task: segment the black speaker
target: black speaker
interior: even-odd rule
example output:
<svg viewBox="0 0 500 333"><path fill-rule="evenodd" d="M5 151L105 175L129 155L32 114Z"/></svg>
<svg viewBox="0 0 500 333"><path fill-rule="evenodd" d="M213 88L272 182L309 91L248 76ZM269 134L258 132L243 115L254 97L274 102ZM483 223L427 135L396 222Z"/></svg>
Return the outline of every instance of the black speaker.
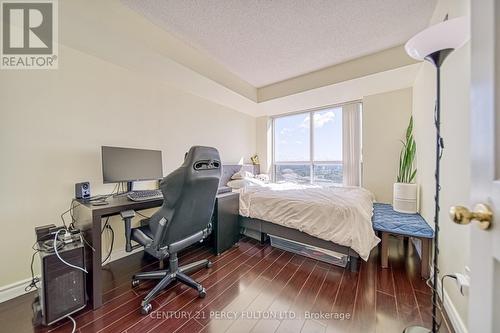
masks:
<svg viewBox="0 0 500 333"><path fill-rule="evenodd" d="M88 199L91 197L90 188L90 183L88 182L83 182L79 183L76 183L75 186L75 198L78 199Z"/></svg>

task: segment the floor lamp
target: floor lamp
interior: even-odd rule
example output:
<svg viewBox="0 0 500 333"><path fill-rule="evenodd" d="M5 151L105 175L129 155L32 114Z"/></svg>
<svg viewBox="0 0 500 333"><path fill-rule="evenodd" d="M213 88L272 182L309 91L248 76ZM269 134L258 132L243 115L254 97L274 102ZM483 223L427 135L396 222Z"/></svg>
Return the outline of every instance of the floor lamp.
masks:
<svg viewBox="0 0 500 333"><path fill-rule="evenodd" d="M438 267L439 243L439 214L440 208L439 203L440 181L440 162L444 146L442 137L440 131L441 114L440 95L440 68L447 56L456 49L461 47L470 39L469 24L469 18L465 17L453 18L432 26L422 31L410 39L405 46L406 52L413 58L420 61L426 60L433 64L436 70L436 92L435 115L434 119L436 130L436 149L435 182L434 239L433 273L432 282L432 328L427 328L420 326L411 326L406 328L403 333L411 333L438 332L440 325L437 320L437 286L439 270Z"/></svg>

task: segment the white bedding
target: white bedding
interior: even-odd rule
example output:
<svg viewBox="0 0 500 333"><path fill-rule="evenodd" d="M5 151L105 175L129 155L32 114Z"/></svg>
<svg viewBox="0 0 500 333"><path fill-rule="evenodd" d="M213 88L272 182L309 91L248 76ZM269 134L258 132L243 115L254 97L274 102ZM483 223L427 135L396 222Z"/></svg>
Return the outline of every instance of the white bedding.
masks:
<svg viewBox="0 0 500 333"><path fill-rule="evenodd" d="M263 220L299 230L316 237L342 245L350 247L358 253L362 259L367 260L372 248L376 246L380 240L375 234L372 228L371 218L373 209L373 196L369 191L358 187L325 187L290 184L269 184L263 187L245 187L240 190L240 215Z"/></svg>

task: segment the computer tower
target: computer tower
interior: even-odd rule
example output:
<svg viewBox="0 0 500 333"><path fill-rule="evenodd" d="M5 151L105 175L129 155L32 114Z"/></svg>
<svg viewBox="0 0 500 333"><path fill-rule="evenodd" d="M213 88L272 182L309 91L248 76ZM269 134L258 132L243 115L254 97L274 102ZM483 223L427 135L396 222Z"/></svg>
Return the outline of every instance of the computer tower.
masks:
<svg viewBox="0 0 500 333"><path fill-rule="evenodd" d="M33 320L35 324L41 323L45 325L50 325L85 307L87 298L86 291L86 274L81 270L69 266L60 260L54 251L43 242L39 242L40 253L41 265L41 273L39 293L33 304L34 317ZM85 258L84 247L81 241L76 241L66 244L58 250L59 255L67 262L78 267L85 267Z"/></svg>

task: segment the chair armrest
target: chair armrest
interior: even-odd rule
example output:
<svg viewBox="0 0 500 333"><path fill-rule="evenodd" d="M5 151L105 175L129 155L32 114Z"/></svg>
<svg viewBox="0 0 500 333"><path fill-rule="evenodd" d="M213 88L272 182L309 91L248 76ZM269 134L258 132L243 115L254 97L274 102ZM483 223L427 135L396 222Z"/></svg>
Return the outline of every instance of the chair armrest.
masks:
<svg viewBox="0 0 500 333"><path fill-rule="evenodd" d="M126 241L126 252L130 252L133 250L131 242L131 235L132 231L131 224L132 219L135 217L135 211L131 210L130 210L119 212L124 222L125 235Z"/></svg>

